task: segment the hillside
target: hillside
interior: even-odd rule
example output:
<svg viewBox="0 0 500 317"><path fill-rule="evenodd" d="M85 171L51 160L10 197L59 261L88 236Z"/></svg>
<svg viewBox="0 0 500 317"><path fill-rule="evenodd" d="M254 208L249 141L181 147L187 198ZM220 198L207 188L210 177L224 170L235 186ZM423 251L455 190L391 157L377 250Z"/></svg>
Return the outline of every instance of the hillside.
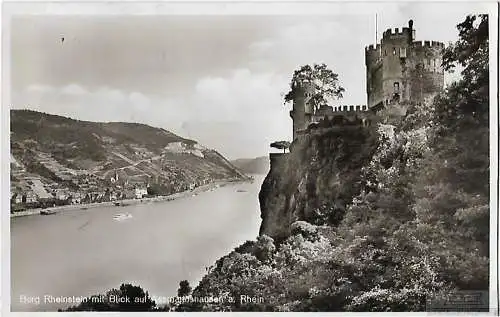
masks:
<svg viewBox="0 0 500 317"><path fill-rule="evenodd" d="M11 176L12 192L21 195L32 193L39 197L57 191L66 191L65 197L76 196L84 198L93 192L103 200L106 192L111 197L123 195L127 188L132 189L149 185L150 191L156 194L166 194L209 183L215 180L245 177L242 173L217 152L199 145L196 141L183 138L164 129L156 128L144 124L119 122L103 123L80 121L60 116L47 114L29 110L11 110ZM33 186L33 179L41 180L41 186Z"/></svg>
<svg viewBox="0 0 500 317"><path fill-rule="evenodd" d="M263 156L259 157L250 159L244 158L231 161L231 163L235 166L241 171L247 174L262 174L264 175L268 173L270 168L269 156Z"/></svg>

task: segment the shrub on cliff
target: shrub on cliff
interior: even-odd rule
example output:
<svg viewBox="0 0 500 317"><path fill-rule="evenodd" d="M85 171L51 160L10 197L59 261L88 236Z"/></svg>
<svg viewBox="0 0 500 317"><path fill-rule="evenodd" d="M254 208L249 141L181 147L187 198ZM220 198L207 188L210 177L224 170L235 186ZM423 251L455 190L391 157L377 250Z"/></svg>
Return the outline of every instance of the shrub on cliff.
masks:
<svg viewBox="0 0 500 317"><path fill-rule="evenodd" d="M271 147L278 149L282 149L284 154L286 150L286 149L290 148L290 142L286 141L275 141L270 144L270 148Z"/></svg>
<svg viewBox="0 0 500 317"><path fill-rule="evenodd" d="M140 286L135 286L131 284L123 284L117 289L112 289L105 293L107 294L93 295L87 300L82 302L78 305L69 307L64 311L113 311L128 312L151 311L156 310L156 304L150 297L148 292L143 290Z"/></svg>
<svg viewBox="0 0 500 317"><path fill-rule="evenodd" d="M191 293L192 289L187 280L184 280L179 283L179 288L177 292L177 295L180 297L187 296Z"/></svg>
<svg viewBox="0 0 500 317"><path fill-rule="evenodd" d="M276 248L274 244L274 240L266 235L262 235L257 238L257 244L256 242L254 253L257 258L261 261L267 263L269 263L272 259L276 250Z"/></svg>
<svg viewBox="0 0 500 317"><path fill-rule="evenodd" d="M317 237L318 235L317 229L316 226L304 221L297 221L291 224L291 234L294 235L300 234L301 235L305 238L309 238L313 239Z"/></svg>

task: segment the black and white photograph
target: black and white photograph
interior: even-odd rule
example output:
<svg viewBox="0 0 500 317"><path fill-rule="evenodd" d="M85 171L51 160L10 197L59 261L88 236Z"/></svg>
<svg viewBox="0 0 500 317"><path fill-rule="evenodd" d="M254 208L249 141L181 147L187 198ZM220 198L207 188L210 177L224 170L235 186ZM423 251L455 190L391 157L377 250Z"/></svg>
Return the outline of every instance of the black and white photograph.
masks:
<svg viewBox="0 0 500 317"><path fill-rule="evenodd" d="M2 110L1 114L2 170L2 309L4 313L61 312L456 312L498 314L498 2L181 2L4 2L2 9Z"/></svg>

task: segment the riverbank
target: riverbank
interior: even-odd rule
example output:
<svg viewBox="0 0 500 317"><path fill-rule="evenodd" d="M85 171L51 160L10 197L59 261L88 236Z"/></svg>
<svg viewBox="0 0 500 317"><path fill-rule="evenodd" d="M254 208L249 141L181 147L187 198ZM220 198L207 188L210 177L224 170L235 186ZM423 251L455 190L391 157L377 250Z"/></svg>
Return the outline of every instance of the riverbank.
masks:
<svg viewBox="0 0 500 317"><path fill-rule="evenodd" d="M200 193L230 184L245 183L252 181L249 179L226 179L224 180L219 180L209 184L203 185L192 190L188 190L170 195L151 197L139 199L128 199L105 202L83 204L65 205L46 208L40 208L27 210L13 213L10 214L11 218L18 217L36 215L40 215L40 211L48 209L57 213L78 210L85 210L94 208L111 207L117 207L116 203L124 207L132 205L169 201L186 197L199 194Z"/></svg>

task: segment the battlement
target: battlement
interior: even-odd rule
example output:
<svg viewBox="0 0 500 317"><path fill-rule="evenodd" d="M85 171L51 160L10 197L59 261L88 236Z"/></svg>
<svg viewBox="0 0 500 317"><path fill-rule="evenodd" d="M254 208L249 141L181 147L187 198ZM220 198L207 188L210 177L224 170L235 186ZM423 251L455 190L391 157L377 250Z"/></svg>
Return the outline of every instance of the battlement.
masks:
<svg viewBox="0 0 500 317"><path fill-rule="evenodd" d="M298 95L302 94L306 97L312 97L315 91L315 87L314 83L310 82L305 82L301 85L295 84L293 87L294 90L300 94Z"/></svg>
<svg viewBox="0 0 500 317"><path fill-rule="evenodd" d="M365 52L369 53L370 52L379 52L380 50L380 44L372 45L374 44L367 46L365 48Z"/></svg>
<svg viewBox="0 0 500 317"><path fill-rule="evenodd" d="M308 80L305 80L300 84L296 82L295 81L292 88L300 90L308 90L314 88L314 84L313 82Z"/></svg>
<svg viewBox="0 0 500 317"><path fill-rule="evenodd" d="M342 105L338 106L334 106L333 108L333 112L353 112L368 111L368 109L367 105Z"/></svg>
<svg viewBox="0 0 500 317"><path fill-rule="evenodd" d="M393 28L395 29L390 28L383 32L383 38L387 38L393 36L400 36L410 34L410 30L408 27L404 27L400 30L399 28Z"/></svg>
<svg viewBox="0 0 500 317"><path fill-rule="evenodd" d="M445 47L444 43L436 41L415 41L412 43L414 47L431 47L439 49L443 49Z"/></svg>
<svg viewBox="0 0 500 317"><path fill-rule="evenodd" d="M369 65L373 66L380 62L382 58L381 53L381 44L376 44L378 45L370 45L365 47L365 65L369 66Z"/></svg>
<svg viewBox="0 0 500 317"><path fill-rule="evenodd" d="M368 111L368 107L365 105L347 105L331 106L323 105L316 111L314 115L316 116L320 116L331 115L338 112L361 112Z"/></svg>

